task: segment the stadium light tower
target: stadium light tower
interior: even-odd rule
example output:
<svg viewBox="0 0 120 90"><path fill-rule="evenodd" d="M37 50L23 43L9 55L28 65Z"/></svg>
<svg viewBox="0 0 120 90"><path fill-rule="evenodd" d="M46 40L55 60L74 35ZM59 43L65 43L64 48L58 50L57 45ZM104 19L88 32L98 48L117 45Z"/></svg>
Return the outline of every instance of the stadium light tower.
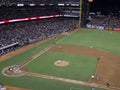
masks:
<svg viewBox="0 0 120 90"><path fill-rule="evenodd" d="M79 19L79 23L78 26L80 27L82 20L82 0L80 0L79 6L80 4L79 8L80 7Z"/></svg>

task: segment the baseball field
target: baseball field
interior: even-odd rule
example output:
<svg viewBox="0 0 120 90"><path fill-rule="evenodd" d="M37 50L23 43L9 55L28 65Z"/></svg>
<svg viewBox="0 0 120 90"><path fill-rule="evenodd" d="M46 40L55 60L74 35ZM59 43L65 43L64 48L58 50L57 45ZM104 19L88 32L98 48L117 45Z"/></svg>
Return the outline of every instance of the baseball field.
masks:
<svg viewBox="0 0 120 90"><path fill-rule="evenodd" d="M120 68L119 70L120 64L120 34L119 32L107 31L89 30L85 29L80 29L70 32L64 33L58 36L52 37L43 41L26 46L16 51L6 55L0 57L0 82L8 88L7 90L120 90ZM106 83L109 83L109 86L106 86ZM92 79L91 76L95 76Z"/></svg>

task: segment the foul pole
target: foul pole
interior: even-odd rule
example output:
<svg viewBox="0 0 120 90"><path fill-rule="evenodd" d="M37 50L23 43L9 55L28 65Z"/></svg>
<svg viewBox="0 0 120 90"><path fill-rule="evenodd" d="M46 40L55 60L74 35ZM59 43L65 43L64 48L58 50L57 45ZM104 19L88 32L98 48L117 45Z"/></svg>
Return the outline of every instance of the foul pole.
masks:
<svg viewBox="0 0 120 90"><path fill-rule="evenodd" d="M82 0L80 0L79 6L80 4L79 8L80 6L79 18L79 22L78 26L80 27L82 20L82 2L83 4Z"/></svg>

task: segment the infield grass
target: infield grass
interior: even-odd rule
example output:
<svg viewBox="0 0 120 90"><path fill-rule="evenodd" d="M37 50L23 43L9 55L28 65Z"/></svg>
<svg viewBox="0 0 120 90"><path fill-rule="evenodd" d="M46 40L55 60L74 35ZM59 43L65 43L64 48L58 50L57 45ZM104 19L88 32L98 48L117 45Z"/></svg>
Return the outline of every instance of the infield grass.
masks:
<svg viewBox="0 0 120 90"><path fill-rule="evenodd" d="M84 81L88 81L88 80L95 71L96 70L96 66L98 62L98 60L96 58L83 56L79 55L70 54L66 53L54 52L48 52L44 54L39 57L35 60L29 64L28 65L29 69L30 67L31 72L44 74L47 75L55 76L60 77L71 79L79 80ZM59 67L54 65L54 62L58 60L64 60L70 63L69 64L69 65L65 67Z"/></svg>

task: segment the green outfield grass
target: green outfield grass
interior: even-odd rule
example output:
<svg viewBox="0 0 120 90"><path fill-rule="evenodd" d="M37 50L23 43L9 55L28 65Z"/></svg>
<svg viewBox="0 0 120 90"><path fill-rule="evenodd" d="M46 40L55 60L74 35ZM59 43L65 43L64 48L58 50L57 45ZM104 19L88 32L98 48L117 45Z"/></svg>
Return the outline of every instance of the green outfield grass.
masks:
<svg viewBox="0 0 120 90"><path fill-rule="evenodd" d="M61 77L78 80L87 81L90 77L90 75L94 73L96 69L97 63L97 61L95 57L91 57L79 55L69 54L70 53L51 52L46 52L35 60L27 65L29 68L31 72L39 73L43 74L56 76ZM81 88L84 90L91 90L91 87L90 87L79 85L52 80L43 79L39 78L25 76L17 77L7 77L1 74L2 70L2 69L8 66L21 64L22 63L26 60L28 59L36 53L45 48L53 44L54 40L51 40L41 45L38 45L31 49L22 53L2 62L0 62L0 82L1 82L5 85L9 85L27 88L29 88L32 90L70 90L70 87ZM96 48L104 50L110 52L120 55L120 33L116 32L112 32L112 33L106 31L88 30L80 30L75 32L74 32L70 35L63 35L56 39L58 40L54 41L58 44L79 45L77 46L92 46ZM66 67L60 67L54 66L53 62L59 59L63 59L70 62L70 65ZM98 90L104 90L102 89L95 89Z"/></svg>
<svg viewBox="0 0 120 90"><path fill-rule="evenodd" d="M86 30L82 29L76 32L72 33L73 34L68 37L70 38L67 38L61 42L61 44L65 44L76 45L82 46L86 46L90 47L88 46L93 46L93 47L108 51L116 54L120 55L120 34L119 32L105 31L94 30L90 31L92 30Z"/></svg>

